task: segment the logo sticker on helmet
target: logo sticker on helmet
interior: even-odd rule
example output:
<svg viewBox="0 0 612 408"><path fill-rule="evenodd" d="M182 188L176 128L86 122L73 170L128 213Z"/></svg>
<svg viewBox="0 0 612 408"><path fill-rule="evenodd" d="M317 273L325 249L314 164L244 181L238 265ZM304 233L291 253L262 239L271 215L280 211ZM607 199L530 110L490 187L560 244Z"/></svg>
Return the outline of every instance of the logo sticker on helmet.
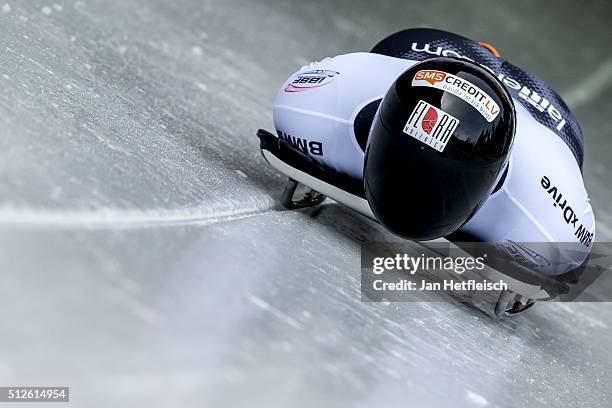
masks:
<svg viewBox="0 0 612 408"><path fill-rule="evenodd" d="M403 130L403 132L413 137L440 152L442 152L459 123L458 119L420 99L415 108L412 112Z"/></svg>
<svg viewBox="0 0 612 408"><path fill-rule="evenodd" d="M286 92L301 92L316 88L319 88L333 82L334 78L339 74L339 72L328 70L312 70L310 71L302 72L296 75L292 82L287 85L284 90Z"/></svg>
<svg viewBox="0 0 612 408"><path fill-rule="evenodd" d="M476 109L488 122L492 122L498 115L500 111L498 104L490 96L477 86L464 79L442 71L432 70L420 70L415 75L412 81L412 86L423 86L436 88L450 93L462 99Z"/></svg>

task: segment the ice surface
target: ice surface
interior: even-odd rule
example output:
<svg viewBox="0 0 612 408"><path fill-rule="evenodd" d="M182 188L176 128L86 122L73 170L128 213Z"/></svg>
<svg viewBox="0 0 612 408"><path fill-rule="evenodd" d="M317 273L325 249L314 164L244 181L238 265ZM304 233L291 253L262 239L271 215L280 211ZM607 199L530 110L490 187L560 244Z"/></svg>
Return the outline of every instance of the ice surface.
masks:
<svg viewBox="0 0 612 408"><path fill-rule="evenodd" d="M9 369L1 383L70 383L76 404L108 406L118 404L146 406L180 405L221 406L282 406L292 402L301 406L340 405L393 406L403 401L418 401L420 406L440 405L443 401L463 401L465 405L482 406L482 401L518 407L541 399L555 404L595 406L610 393L609 344L605 340L612 326L609 308L596 304L544 304L515 319L498 322L450 299L439 303L362 303L359 294L359 241L390 238L375 225L333 205L309 212L272 212L206 225L192 224L151 228L72 230L16 228L0 234L0 243L7 253L21 253L18 258L2 262L0 269L18 271L5 276L0 297L14 318L5 320L1 362Z"/></svg>
<svg viewBox="0 0 612 408"><path fill-rule="evenodd" d="M593 97L572 96L609 62L611 7L605 2L594 2L586 8L571 2L555 2L553 6L525 1L495 4L482 0L459 5L448 1L398 2L210 1L86 1L49 3L14 1L2 5L0 16L0 224L0 306L4 312L0 332L0 385L70 385L74 406L458 406L607 406L610 400L612 311L610 304L542 304L516 319L498 322L451 299L437 303L361 303L359 295L359 242L392 238L374 224L334 205L303 212L281 211L277 201L284 180L262 160L254 133L258 127L271 128L270 105L277 88L295 68L330 55L367 50L388 33L411 26L435 26L493 43L509 60L539 74L573 101L586 138L585 176L598 220L597 238L612 240L611 178L612 134L610 75L596 77L605 91L593 92ZM602 280L599 291L610 291L610 279Z"/></svg>

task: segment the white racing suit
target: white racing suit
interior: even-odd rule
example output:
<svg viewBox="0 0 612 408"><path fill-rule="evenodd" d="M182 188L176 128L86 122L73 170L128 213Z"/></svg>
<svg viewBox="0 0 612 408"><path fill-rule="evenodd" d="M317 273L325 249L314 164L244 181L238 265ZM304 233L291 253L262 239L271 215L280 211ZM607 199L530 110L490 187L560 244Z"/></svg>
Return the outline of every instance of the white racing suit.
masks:
<svg viewBox="0 0 612 408"><path fill-rule="evenodd" d="M494 191L479 210L460 230L479 241L515 243L532 256L543 272L550 275L562 274L582 264L591 248L594 237L594 216L581 174L583 148L580 128L568 108L558 95L540 79L495 56L476 42L442 31L426 29L413 29L394 34L381 42L369 53L353 53L326 59L303 68L291 76L280 89L273 107L274 124L278 136L329 169L362 180L365 148L370 127L378 105L388 89L398 76L417 62L437 56L464 58L477 63L493 72L510 92L516 108L517 124L515 139L507 170L500 179ZM567 243L561 254L542 253L538 248L530 253L529 243ZM548 259L546 268L538 259Z"/></svg>

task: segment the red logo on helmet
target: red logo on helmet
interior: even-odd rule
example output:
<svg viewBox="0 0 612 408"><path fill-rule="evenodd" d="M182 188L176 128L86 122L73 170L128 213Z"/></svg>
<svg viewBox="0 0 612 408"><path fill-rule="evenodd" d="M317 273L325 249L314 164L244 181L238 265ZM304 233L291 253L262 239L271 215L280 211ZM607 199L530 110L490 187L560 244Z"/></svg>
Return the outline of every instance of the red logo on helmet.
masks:
<svg viewBox="0 0 612 408"><path fill-rule="evenodd" d="M438 120L438 114L434 108L433 107L429 107L428 111L427 111L422 120L421 124L422 130L428 134L432 134L431 133L436 124Z"/></svg>
<svg viewBox="0 0 612 408"><path fill-rule="evenodd" d="M459 124L459 120L448 113L422 100L419 100L404 127L403 132L438 151L442 152Z"/></svg>

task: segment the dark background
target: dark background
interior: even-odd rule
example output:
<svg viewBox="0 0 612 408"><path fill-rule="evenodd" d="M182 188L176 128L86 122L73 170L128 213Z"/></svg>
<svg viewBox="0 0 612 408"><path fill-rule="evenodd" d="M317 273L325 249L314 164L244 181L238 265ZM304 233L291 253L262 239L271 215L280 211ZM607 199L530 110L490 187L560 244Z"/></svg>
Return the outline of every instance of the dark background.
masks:
<svg viewBox="0 0 612 408"><path fill-rule="evenodd" d="M70 385L72 406L474 406L478 407L573 406L610 406L612 374L609 341L612 328L610 303L542 304L514 319L498 322L453 300L436 303L361 303L359 289L359 244L364 241L394 240L378 226L334 205L302 212L280 210L277 200L285 180L261 159L254 130L271 127L271 104L278 87L293 71L313 60L344 53L366 51L386 35L408 27L435 27L494 44L507 60L544 78L564 97L582 124L586 147L584 174L596 215L598 241L612 240L611 182L612 132L612 6L607 1L409 1L96 1L0 1L0 313L0 385Z"/></svg>

